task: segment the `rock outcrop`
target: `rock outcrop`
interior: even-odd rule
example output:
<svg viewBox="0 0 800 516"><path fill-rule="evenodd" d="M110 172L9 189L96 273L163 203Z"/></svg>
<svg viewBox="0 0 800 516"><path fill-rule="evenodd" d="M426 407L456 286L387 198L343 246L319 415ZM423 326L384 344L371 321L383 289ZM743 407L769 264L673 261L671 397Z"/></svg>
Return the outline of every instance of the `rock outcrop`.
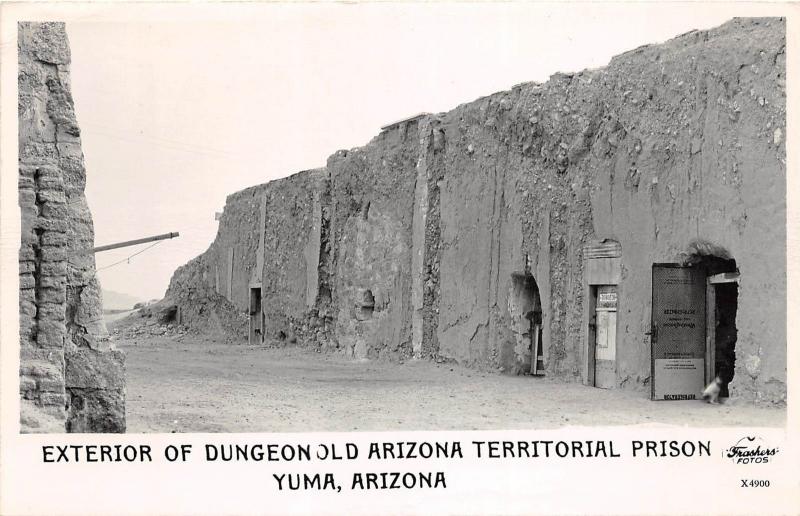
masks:
<svg viewBox="0 0 800 516"><path fill-rule="evenodd" d="M119 351L111 349L102 338L106 331L102 316L101 294L95 272L93 223L84 193L86 178L80 135L70 91L70 51L63 23L20 23L18 27L19 82L19 203L22 214L22 239L19 258L20 274L20 341L21 351L20 390L22 399L21 422L23 431L120 432L125 430L124 355Z"/></svg>

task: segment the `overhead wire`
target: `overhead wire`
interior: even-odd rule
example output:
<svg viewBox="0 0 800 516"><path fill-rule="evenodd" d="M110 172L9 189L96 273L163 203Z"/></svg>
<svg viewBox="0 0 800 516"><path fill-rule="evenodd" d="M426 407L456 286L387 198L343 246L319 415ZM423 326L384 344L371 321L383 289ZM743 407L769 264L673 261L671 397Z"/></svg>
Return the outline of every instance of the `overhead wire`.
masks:
<svg viewBox="0 0 800 516"><path fill-rule="evenodd" d="M95 269L95 274L103 270L108 269L115 266L126 262L130 264L130 259L160 244L166 240L161 240L155 242L149 246L141 250L134 253L123 259L103 267Z"/></svg>

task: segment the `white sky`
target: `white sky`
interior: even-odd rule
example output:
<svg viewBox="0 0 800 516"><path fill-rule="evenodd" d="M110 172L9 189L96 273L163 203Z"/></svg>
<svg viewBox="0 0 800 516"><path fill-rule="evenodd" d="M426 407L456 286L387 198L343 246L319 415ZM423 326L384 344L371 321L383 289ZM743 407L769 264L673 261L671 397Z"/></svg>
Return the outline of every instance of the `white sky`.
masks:
<svg viewBox="0 0 800 516"><path fill-rule="evenodd" d="M712 7L699 5L471 4L340 4L203 6L137 7L135 18L92 14L67 22L72 52L72 85L87 167L87 195L94 219L97 245L175 231L182 234L124 263L98 273L104 288L147 299L162 297L174 269L203 252L216 235L215 211L221 211L228 193L305 169L321 166L334 151L366 144L385 123L420 112L440 112L525 81L543 81L556 71L574 71L606 65L611 57L644 44L661 42L692 29L710 28L747 11L745 6ZM98 268L116 262L145 247L141 246L97 254Z"/></svg>

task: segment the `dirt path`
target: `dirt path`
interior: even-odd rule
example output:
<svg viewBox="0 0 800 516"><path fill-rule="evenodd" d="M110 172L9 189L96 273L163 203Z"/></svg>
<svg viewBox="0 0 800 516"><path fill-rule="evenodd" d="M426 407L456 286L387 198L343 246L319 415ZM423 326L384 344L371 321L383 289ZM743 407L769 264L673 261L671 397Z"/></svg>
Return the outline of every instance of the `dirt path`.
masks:
<svg viewBox="0 0 800 516"><path fill-rule="evenodd" d="M738 403L713 406L698 401L650 402L644 393L605 390L552 382L541 378L505 376L478 372L457 366L420 361L397 364L377 362L355 362L336 355L319 354L305 350L265 348L219 344L188 337L146 337L115 342L127 355L128 388L127 413L129 432L258 432L385 430L512 429L588 425L670 424L698 426L783 426L786 410Z"/></svg>

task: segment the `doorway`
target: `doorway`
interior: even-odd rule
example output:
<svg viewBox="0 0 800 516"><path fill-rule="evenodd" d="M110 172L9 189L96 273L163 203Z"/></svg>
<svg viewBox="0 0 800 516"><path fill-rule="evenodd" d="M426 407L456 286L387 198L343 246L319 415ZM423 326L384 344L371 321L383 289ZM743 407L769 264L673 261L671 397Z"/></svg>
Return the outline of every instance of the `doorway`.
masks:
<svg viewBox="0 0 800 516"><path fill-rule="evenodd" d="M617 285L592 285L591 290L591 298L592 312L589 327L590 342L593 353L593 371L591 375L594 379L593 386L600 388L611 389L616 387L616 337L617 315Z"/></svg>
<svg viewBox="0 0 800 516"><path fill-rule="evenodd" d="M250 287L249 312L249 344L252 345L262 344L264 340L263 332L264 326L264 319L262 311L262 306L261 287Z"/></svg>
<svg viewBox="0 0 800 516"><path fill-rule="evenodd" d="M512 280L511 313L515 331L529 358L529 374L537 376L544 375L545 369L542 338L543 332L542 307L538 286L533 275L527 273L512 273Z"/></svg>
<svg viewBox="0 0 800 516"><path fill-rule="evenodd" d="M738 273L722 273L707 277L707 308L709 316L707 323L707 367L706 380L708 384L715 377L719 377L722 383L720 391L720 397L729 397L729 384L733 380L735 371L737 334L736 319L738 304Z"/></svg>
<svg viewBox="0 0 800 516"><path fill-rule="evenodd" d="M694 253L684 264L653 264L653 294L651 334L651 398L656 399L695 399L717 375L721 381L720 396L729 397L728 387L734 376L737 333L736 320L739 274L735 261L726 252L721 255Z"/></svg>
<svg viewBox="0 0 800 516"><path fill-rule="evenodd" d="M582 381L584 385L602 388L617 388L616 353L617 314L622 274L622 248L618 241L608 238L603 238L587 243L583 250L585 267L584 274L583 333Z"/></svg>

